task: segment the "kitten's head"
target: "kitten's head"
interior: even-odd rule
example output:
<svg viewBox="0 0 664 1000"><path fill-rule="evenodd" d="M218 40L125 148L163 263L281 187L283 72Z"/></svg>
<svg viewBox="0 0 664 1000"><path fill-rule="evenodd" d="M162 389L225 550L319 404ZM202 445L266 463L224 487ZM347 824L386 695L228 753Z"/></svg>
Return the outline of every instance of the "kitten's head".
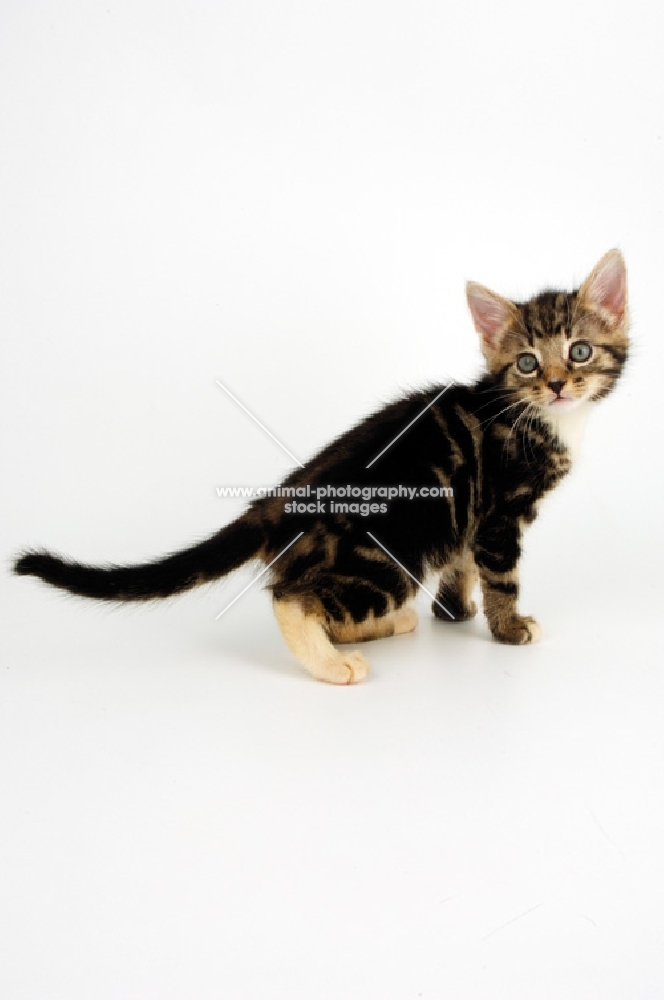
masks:
<svg viewBox="0 0 664 1000"><path fill-rule="evenodd" d="M473 282L467 284L468 303L490 372L500 376L500 384L513 395L514 400L533 404L549 413L569 411L585 401L596 401L610 392L621 372L627 356L628 344L627 281L625 265L621 253L614 248L602 258L577 291L567 292L546 291L523 303L514 303Z"/></svg>

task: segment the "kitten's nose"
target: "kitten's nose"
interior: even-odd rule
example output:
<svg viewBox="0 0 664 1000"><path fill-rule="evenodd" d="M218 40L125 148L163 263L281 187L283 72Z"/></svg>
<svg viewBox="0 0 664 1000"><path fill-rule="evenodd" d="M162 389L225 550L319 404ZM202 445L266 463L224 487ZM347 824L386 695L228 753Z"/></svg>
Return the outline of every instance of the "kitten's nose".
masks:
<svg viewBox="0 0 664 1000"><path fill-rule="evenodd" d="M560 393L565 384L565 380L552 380L547 383L548 387L552 389L556 394L556 395L560 395Z"/></svg>

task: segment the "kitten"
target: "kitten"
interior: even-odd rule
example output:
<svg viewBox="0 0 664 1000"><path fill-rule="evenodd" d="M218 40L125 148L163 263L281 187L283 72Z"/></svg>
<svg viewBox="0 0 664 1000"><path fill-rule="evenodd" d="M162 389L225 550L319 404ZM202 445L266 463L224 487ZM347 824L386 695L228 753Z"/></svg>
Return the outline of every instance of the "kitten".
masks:
<svg viewBox="0 0 664 1000"><path fill-rule="evenodd" d="M601 259L578 290L570 292L546 291L519 305L473 282L467 285L468 303L488 369L474 384L438 386L403 397L362 421L285 479L283 486L316 495L332 484L341 496L345 487L401 486L389 503L343 504L335 500L311 504L311 512L297 513L282 495L256 499L242 516L207 540L147 564L129 567L89 567L42 552L27 552L16 561L15 573L34 576L75 594L104 600L137 601L169 596L219 578L254 558L270 566L270 584L276 617L285 640L298 661L317 679L340 684L358 682L370 669L362 653L337 650L333 643L355 642L414 630L418 616L409 604L427 570L440 574L432 612L443 621L464 621L477 614L472 592L479 579L489 628L498 642L528 644L541 635L537 621L518 612L518 566L523 528L534 520L540 499L568 473L583 422L594 403L610 393L623 368L628 352L627 279L622 254L613 249ZM421 496L418 491L435 487L444 497Z"/></svg>

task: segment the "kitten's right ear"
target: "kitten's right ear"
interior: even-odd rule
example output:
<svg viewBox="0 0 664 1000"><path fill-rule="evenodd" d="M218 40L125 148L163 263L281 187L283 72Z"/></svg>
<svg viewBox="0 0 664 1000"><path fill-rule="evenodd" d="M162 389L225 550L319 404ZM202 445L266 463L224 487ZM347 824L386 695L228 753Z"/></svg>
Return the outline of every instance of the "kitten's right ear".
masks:
<svg viewBox="0 0 664 1000"><path fill-rule="evenodd" d="M517 312L514 304L479 284L474 282L468 282L466 286L467 301L475 327L481 338L483 353L488 354L495 352L500 345L504 333Z"/></svg>
<svg viewBox="0 0 664 1000"><path fill-rule="evenodd" d="M614 328L624 319L627 305L627 274L624 260L619 250L613 249L604 255L581 286L578 293L579 299L586 307L598 313Z"/></svg>

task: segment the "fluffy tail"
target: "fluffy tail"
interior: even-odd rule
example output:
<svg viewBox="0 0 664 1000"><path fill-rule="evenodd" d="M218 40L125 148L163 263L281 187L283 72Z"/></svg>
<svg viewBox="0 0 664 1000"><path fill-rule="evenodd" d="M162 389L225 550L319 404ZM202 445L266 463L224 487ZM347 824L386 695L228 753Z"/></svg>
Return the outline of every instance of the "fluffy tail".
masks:
<svg viewBox="0 0 664 1000"><path fill-rule="evenodd" d="M169 597L201 584L220 578L261 553L264 543L264 534L261 526L244 515L210 538L190 548L142 565L123 567L112 566L96 567L79 564L42 551L26 552L15 562L14 572L19 575L36 576L51 585L81 596L103 600L138 601Z"/></svg>

